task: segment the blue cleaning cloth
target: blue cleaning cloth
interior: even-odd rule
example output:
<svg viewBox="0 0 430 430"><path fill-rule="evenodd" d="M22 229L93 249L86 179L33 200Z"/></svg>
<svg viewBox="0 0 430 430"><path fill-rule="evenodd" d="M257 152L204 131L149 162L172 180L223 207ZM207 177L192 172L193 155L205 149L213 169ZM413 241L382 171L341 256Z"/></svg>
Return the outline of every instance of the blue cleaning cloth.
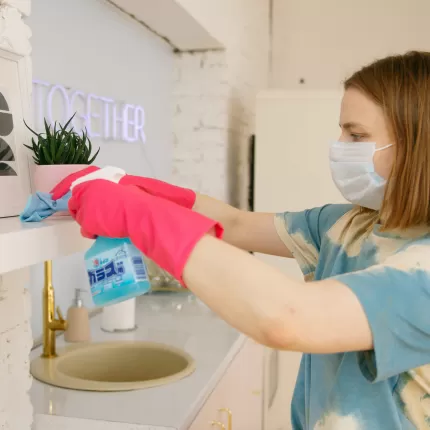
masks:
<svg viewBox="0 0 430 430"><path fill-rule="evenodd" d="M35 194L30 196L24 210L20 216L20 220L24 222L39 222L57 212L64 211L68 211L68 202L71 196L71 192L68 193L61 198L55 201L52 198L51 194L47 193L37 192Z"/></svg>

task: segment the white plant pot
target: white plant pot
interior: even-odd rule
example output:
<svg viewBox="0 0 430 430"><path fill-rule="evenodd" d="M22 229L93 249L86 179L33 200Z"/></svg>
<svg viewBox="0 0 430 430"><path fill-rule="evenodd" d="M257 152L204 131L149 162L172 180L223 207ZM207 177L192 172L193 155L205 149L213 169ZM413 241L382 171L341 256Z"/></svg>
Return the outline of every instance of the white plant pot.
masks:
<svg viewBox="0 0 430 430"><path fill-rule="evenodd" d="M88 165L75 165L71 164L57 165L40 165L32 164L30 169L31 185L31 189L32 193L41 192L49 193L59 182L69 175L77 172L88 167ZM54 216L67 216L68 212L58 212Z"/></svg>

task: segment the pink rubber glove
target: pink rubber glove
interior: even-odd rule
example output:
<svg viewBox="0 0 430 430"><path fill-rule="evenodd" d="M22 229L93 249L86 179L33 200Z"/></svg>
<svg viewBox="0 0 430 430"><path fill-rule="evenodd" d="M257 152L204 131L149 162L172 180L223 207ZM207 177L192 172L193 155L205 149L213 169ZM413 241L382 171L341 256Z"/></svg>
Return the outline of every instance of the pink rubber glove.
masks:
<svg viewBox="0 0 430 430"><path fill-rule="evenodd" d="M71 186L74 181L99 169L99 167L95 166L90 166L79 171L69 175L61 181L51 190L50 194L52 194L52 200L58 200L70 191Z"/></svg>
<svg viewBox="0 0 430 430"><path fill-rule="evenodd" d="M158 180L139 176L130 175L126 175L118 182L122 185L134 185L154 196L166 199L186 208L192 209L195 203L196 197L196 193L192 190L180 187Z"/></svg>
<svg viewBox="0 0 430 430"><path fill-rule="evenodd" d="M191 190L175 186L159 180L138 176L130 175L126 175L118 182L122 185L134 185L152 195L166 199L189 209L193 208L196 198L196 193ZM99 169L98 167L91 166L68 176L59 183L51 192L53 200L56 200L62 197L70 191L71 184L76 180Z"/></svg>
<svg viewBox="0 0 430 430"><path fill-rule="evenodd" d="M223 228L217 222L167 200L153 196L134 186L124 186L101 179L85 182L74 187L69 204L69 209L71 214L81 226L82 235L91 238L99 236L118 238L128 237L136 247L161 267L183 283L182 276L184 267L191 253L198 241L205 235L214 232L217 238L222 238Z"/></svg>

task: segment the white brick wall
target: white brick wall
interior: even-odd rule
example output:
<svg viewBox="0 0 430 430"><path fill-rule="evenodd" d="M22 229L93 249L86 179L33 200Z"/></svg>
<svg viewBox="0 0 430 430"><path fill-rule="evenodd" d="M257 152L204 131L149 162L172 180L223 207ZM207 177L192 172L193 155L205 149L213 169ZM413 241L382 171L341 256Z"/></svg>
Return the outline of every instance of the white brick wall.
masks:
<svg viewBox="0 0 430 430"><path fill-rule="evenodd" d="M173 170L173 180L180 185L190 187L200 192L207 193L215 197L223 199L228 199L227 182L227 170L226 165L229 134L229 101L231 97L232 89L228 82L226 58L225 52L209 52L197 54L183 53L177 55L175 71L174 109L173 126L174 133Z"/></svg>
<svg viewBox="0 0 430 430"><path fill-rule="evenodd" d="M32 337L29 321L31 313L30 295L24 287L28 281L29 273L27 269L9 273L0 277L0 403L0 430L30 430L32 421L32 406L28 394L31 383L31 377L29 373L29 355L32 344Z"/></svg>
<svg viewBox="0 0 430 430"><path fill-rule="evenodd" d="M177 53L175 72L174 115L174 158L173 181L179 185L186 186L244 208L247 201L247 182L248 168L247 163L249 139L254 130L255 104L255 96L257 91L268 86L269 25L269 0L179 0L185 8L225 45L225 51L214 51L194 53Z"/></svg>

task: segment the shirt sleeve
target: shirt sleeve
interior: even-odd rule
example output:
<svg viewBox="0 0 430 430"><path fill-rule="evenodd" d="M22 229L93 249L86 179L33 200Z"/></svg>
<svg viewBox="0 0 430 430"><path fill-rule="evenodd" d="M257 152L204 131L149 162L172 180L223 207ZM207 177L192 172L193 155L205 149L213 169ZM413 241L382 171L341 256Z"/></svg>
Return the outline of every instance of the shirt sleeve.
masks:
<svg viewBox="0 0 430 430"><path fill-rule="evenodd" d="M306 279L308 280L312 279L317 265L323 237L339 218L352 209L352 205L328 205L307 210L299 212L286 212L277 214L275 218L275 226L279 236L283 242L293 255Z"/></svg>
<svg viewBox="0 0 430 430"><path fill-rule="evenodd" d="M430 239L414 244L386 259L383 264L376 265L368 269L333 277L348 286L355 294L359 300L365 312L372 331L374 347L373 351L359 353L359 362L362 373L369 381L377 382L424 365L430 363Z"/></svg>

